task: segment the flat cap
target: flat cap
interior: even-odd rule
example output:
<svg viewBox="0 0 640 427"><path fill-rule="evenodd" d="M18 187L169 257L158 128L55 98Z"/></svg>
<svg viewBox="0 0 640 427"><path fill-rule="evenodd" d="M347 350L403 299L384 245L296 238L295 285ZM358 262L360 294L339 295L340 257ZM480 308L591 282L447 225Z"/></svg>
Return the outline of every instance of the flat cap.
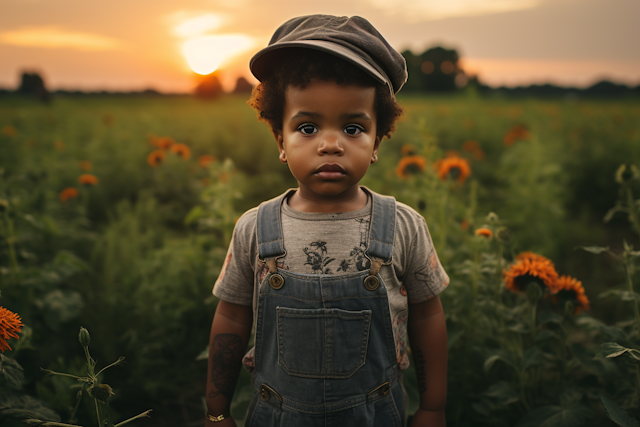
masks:
<svg viewBox="0 0 640 427"><path fill-rule="evenodd" d="M250 68L255 77L261 81L267 76L274 60L288 48L306 48L319 50L339 57L361 68L381 83L387 84L392 93L397 93L405 83L408 77L406 64L404 57L392 47L374 27L365 19L359 16L347 17L340 17L328 15L310 15L294 18L286 22L276 30L267 47L256 53L250 61Z"/></svg>

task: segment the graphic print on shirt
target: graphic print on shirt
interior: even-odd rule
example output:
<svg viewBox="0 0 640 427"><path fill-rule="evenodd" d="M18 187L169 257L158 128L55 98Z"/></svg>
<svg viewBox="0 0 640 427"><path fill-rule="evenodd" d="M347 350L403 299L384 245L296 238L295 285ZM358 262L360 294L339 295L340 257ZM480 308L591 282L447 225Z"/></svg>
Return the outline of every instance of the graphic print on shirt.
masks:
<svg viewBox="0 0 640 427"><path fill-rule="evenodd" d="M313 271L313 274L331 274L331 269L327 265L336 260L333 258L329 258L326 244L328 243L324 241L317 241L310 243L311 248L305 247L303 250L307 258L305 265L310 265Z"/></svg>
<svg viewBox="0 0 640 427"><path fill-rule="evenodd" d="M358 245L353 247L349 254L348 258L342 259L337 267L333 263L337 259L329 254L330 249L326 241L319 240L312 242L307 246L302 249L307 261L303 264L311 267L311 274L322 274L347 273L351 271L361 271L370 269L370 261L366 256L368 240L370 217L355 219L360 233L360 241ZM335 271L331 270L334 266Z"/></svg>

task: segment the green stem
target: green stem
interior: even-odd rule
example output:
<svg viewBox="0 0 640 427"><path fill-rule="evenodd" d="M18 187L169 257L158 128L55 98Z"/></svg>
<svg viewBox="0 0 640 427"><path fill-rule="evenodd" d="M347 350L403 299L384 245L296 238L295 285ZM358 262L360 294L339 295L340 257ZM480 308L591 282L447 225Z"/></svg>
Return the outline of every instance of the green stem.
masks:
<svg viewBox="0 0 640 427"><path fill-rule="evenodd" d="M636 208L636 204L633 195L632 186L629 184L624 185L627 199L628 209L630 219L637 233L640 235L640 214Z"/></svg>
<svg viewBox="0 0 640 427"><path fill-rule="evenodd" d="M535 304L531 304L531 328L532 342L532 346L535 345L536 333L536 309L537 305Z"/></svg>
<svg viewBox="0 0 640 427"><path fill-rule="evenodd" d="M630 295L635 295L633 285L630 268L629 267L629 260L625 253L623 260L629 289ZM638 307L637 302L634 297L632 301L636 323L638 330L639 335L640 333L640 313Z"/></svg>
<svg viewBox="0 0 640 427"><path fill-rule="evenodd" d="M96 413L98 421L98 425L99 427L103 427L103 421L100 412L98 402L95 398L94 400L96 411Z"/></svg>
<svg viewBox="0 0 640 427"><path fill-rule="evenodd" d="M148 410L144 412L129 419L114 425L114 427L119 427L128 423L136 419L145 417L149 417L149 413L153 410Z"/></svg>
<svg viewBox="0 0 640 427"><path fill-rule="evenodd" d="M7 232L6 239L9 248L10 260L11 264L10 267L12 275L17 284L19 281L19 269L16 252L14 244L15 237L14 234L13 221L9 218L8 208L5 208L4 213L4 217L5 219Z"/></svg>

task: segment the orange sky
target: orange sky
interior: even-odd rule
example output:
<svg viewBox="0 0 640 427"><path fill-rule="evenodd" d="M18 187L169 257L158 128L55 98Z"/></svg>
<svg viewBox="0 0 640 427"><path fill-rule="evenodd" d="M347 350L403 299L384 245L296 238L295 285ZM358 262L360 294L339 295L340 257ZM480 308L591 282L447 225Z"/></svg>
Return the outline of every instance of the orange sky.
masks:
<svg viewBox="0 0 640 427"><path fill-rule="evenodd" d="M250 76L247 64L253 53L266 44L275 28L293 16L315 13L363 16L371 21L398 51L411 47L417 53L436 44L458 49L467 71L479 74L481 80L491 85L511 85L550 82L559 84L584 86L605 78L636 85L640 83L640 27L636 21L640 13L640 2L636 0L370 0L324 0L320 2L293 0L172 0L111 0L107 3L82 0L0 0L0 87L12 88L17 86L20 69L41 71L49 88L127 90L151 88L171 92L186 92L193 88L196 79L190 65L206 71L220 62L220 72L227 87L232 87L237 75Z"/></svg>

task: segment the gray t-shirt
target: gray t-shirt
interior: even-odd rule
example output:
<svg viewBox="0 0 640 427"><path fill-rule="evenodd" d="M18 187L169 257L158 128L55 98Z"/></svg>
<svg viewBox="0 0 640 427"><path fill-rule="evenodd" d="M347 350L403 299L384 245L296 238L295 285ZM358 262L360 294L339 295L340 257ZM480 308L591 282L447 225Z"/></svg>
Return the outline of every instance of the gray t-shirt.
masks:
<svg viewBox="0 0 640 427"><path fill-rule="evenodd" d="M355 211L342 213L310 213L293 210L286 201L282 204L281 217L286 255L278 260L278 266L296 273L311 274L346 274L368 269L367 259L363 256L368 245L371 200L371 196L364 208ZM437 295L448 285L449 279L438 259L425 221L421 215L405 204L397 202L397 213L395 237L391 265L381 267L380 273L387 288L398 362L401 369L406 369L410 364L406 349L407 304L424 302ZM238 220L222 270L214 286L213 294L224 301L247 306L252 305L256 319L259 286L269 269L258 257L256 222L257 207L248 211ZM253 349L242 361L249 370L253 364Z"/></svg>

